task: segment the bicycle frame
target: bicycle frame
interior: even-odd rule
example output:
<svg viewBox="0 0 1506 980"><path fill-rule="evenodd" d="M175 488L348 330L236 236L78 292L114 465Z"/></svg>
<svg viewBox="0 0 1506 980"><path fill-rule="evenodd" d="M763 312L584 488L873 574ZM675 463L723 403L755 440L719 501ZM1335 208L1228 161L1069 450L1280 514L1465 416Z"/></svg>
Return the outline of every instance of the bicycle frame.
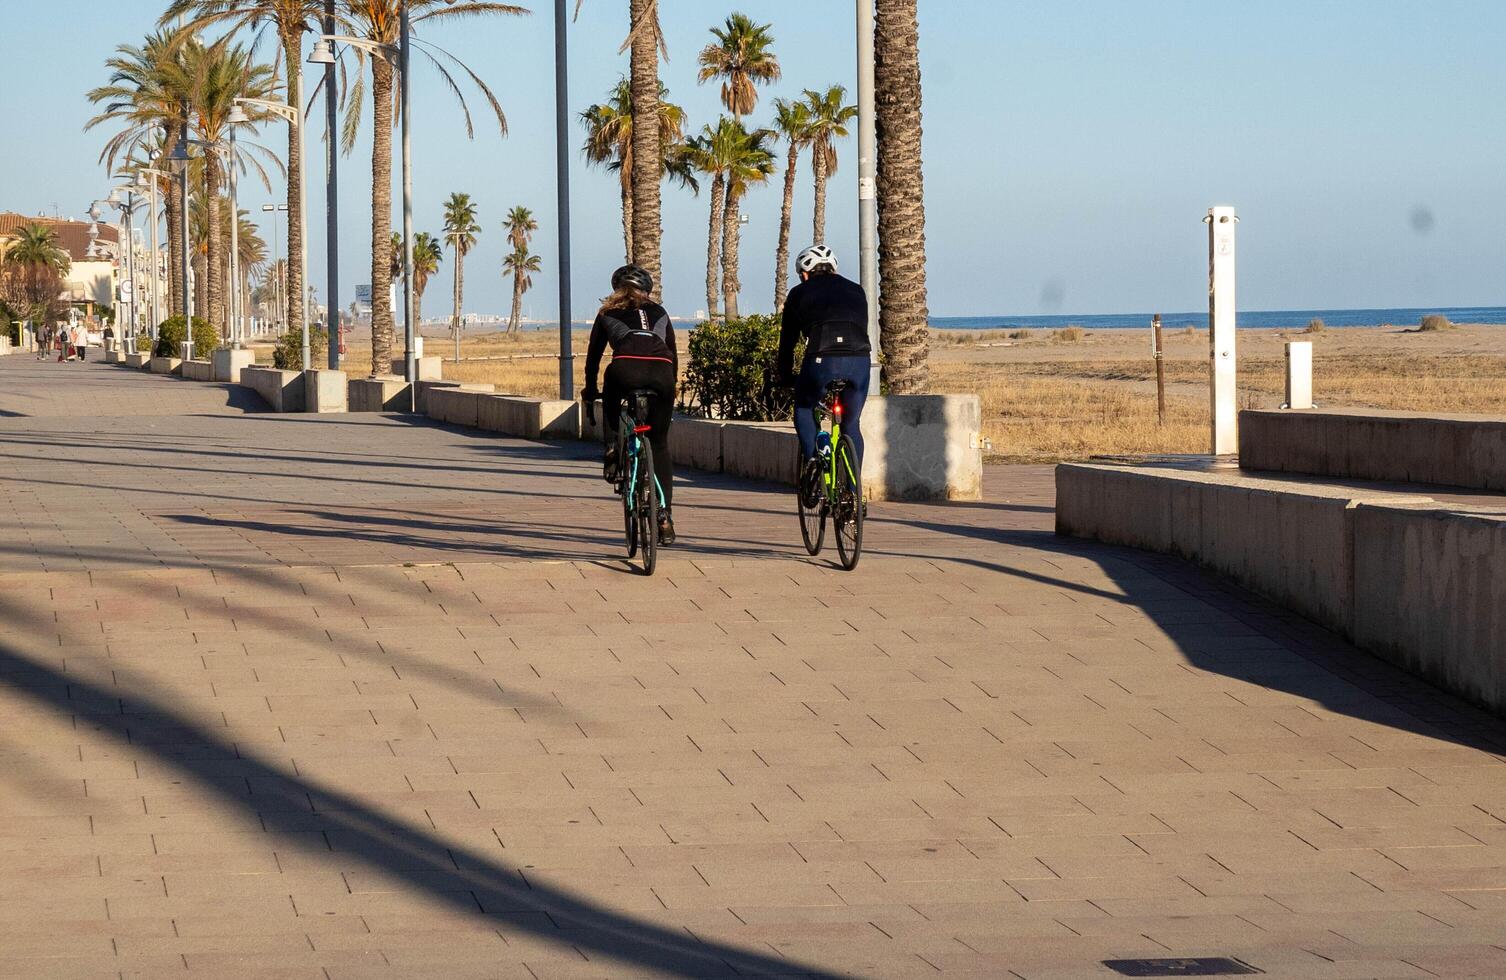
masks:
<svg viewBox="0 0 1506 980"><path fill-rule="evenodd" d="M859 476L851 471L852 461L846 459L845 454L840 452L841 426L841 411L840 402L834 400L820 402L815 408L819 419L831 421L830 437L832 449L827 465L822 475L824 493L829 503L835 506L838 484L838 458L841 457L850 475L857 484L861 482Z"/></svg>
<svg viewBox="0 0 1506 980"><path fill-rule="evenodd" d="M639 462L643 456L639 448L644 433L650 430L652 426L642 423L624 406L619 418L618 443L621 448L620 457L624 461L631 459L623 492L630 497L637 490L639 474ZM666 506L662 485L654 473L653 477L655 490L661 508Z"/></svg>

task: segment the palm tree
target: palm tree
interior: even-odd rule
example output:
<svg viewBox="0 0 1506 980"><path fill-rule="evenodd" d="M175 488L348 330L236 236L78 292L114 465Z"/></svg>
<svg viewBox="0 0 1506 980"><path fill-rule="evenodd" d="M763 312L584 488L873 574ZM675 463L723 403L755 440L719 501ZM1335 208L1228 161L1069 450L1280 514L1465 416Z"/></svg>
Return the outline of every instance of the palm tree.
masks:
<svg viewBox="0 0 1506 980"><path fill-rule="evenodd" d="M71 261L69 254L59 243L55 229L38 223L24 225L11 235L4 261L17 265L49 269L64 275L70 269Z"/></svg>
<svg viewBox="0 0 1506 980"><path fill-rule="evenodd" d="M390 369L394 327L394 317L389 295L393 251L389 231L391 226L392 136L395 104L395 65L380 56L371 59L373 123L372 170L372 374L384 373ZM399 39L401 9L406 3L411 24L490 14L527 14L527 9L511 4L466 0L342 0L351 31L392 51ZM459 87L446 64L469 77L485 99L498 124L500 134L506 136L506 119L493 92L473 71L444 50L410 35L412 50L427 59L440 73L448 89L459 97ZM347 153L353 146L359 126L364 78L358 73L350 94L350 109L344 122L342 140ZM468 137L475 137L470 111L462 97L460 103ZM359 49L354 54L361 64L367 59Z"/></svg>
<svg viewBox="0 0 1506 980"><path fill-rule="evenodd" d="M658 290L662 280L662 247L661 184L664 166L661 153L658 60L661 53L669 59L658 17L658 0L629 0L630 32L623 46L630 48L630 72L631 110L633 119L631 171L633 238L632 261L649 272Z"/></svg>
<svg viewBox="0 0 1506 980"><path fill-rule="evenodd" d="M815 190L813 241L819 244L825 242L826 188L829 177L837 171L838 159L834 140L849 135L848 125L857 115L857 106L842 104L847 92L843 86L833 84L824 93L806 89L804 96L809 118L809 142L812 147L812 162Z"/></svg>
<svg viewBox="0 0 1506 980"><path fill-rule="evenodd" d="M784 184L784 190L776 255L776 277L773 310L777 313L782 311L789 286L789 247L792 219L792 211L799 150L809 143L810 113L806 103L777 98L774 103L776 112L774 132L787 143L787 155Z"/></svg>
<svg viewBox="0 0 1506 980"><path fill-rule="evenodd" d="M773 134L767 130L744 131L740 123L734 123L737 131L733 152L727 161L725 214L723 220L722 269L722 289L725 314L729 320L739 318L739 296L741 285L739 276L740 206L743 197L750 185L765 183L776 169L775 157L767 145Z"/></svg>
<svg viewBox="0 0 1506 980"><path fill-rule="evenodd" d="M927 391L929 339L926 281L924 190L922 165L921 84L916 0L877 0L875 26L876 43L875 62L878 143L877 176L880 283L880 338L884 361L884 378L893 393L911 393Z"/></svg>
<svg viewBox="0 0 1506 980"><path fill-rule="evenodd" d="M583 150L588 163L605 167L619 176L626 261L631 261L633 254L633 224L634 216L631 180L633 168L633 134L631 89L627 77L622 77L604 102L591 106L579 116L587 134ZM668 88L661 84L659 94L659 139L663 160L663 174L694 190L699 190L686 157L683 133L686 116L682 108L667 101Z"/></svg>
<svg viewBox="0 0 1506 980"><path fill-rule="evenodd" d="M21 227L8 238L4 250L4 262L0 266L0 299L12 312L39 325L52 326L63 313L65 307L58 297L63 287L62 276L70 269L71 262L67 251L60 246L54 228L39 224L30 224Z"/></svg>
<svg viewBox="0 0 1506 980"><path fill-rule="evenodd" d="M456 192L451 194L444 206L444 236L450 243L454 257L452 333L456 344L456 357L458 362L461 337L461 316L463 293L463 273L465 256L476 243L481 227L477 219L477 209L469 194Z"/></svg>
<svg viewBox="0 0 1506 980"><path fill-rule="evenodd" d="M87 98L103 110L84 125L85 132L107 122L123 126L107 140L99 159L113 173L117 160L130 159L140 151L147 166L166 171L166 154L186 131L182 106L191 93L178 87L184 79L183 73L169 70L183 57L174 32L162 31L147 36L140 45L120 45L104 65L111 71L108 82L87 92ZM184 244L180 239L182 196L178 180L159 181L159 191L164 195L169 256L170 310L183 308L182 263Z"/></svg>
<svg viewBox="0 0 1506 980"><path fill-rule="evenodd" d="M209 323L223 332L227 324L224 275L226 267L222 234L229 229L221 214L221 188L226 182L226 164L244 167L247 146L255 148L255 144L236 144L240 159L223 159L218 147L231 128L229 117L239 97L266 98L273 94L274 77L271 67L255 64L248 49L223 41L207 46L191 41L184 43L180 64L185 74L185 85L193 95L190 101L191 124L198 138L212 145L203 155L202 189L199 198L207 207L204 226L207 231L204 253L206 278L204 312ZM294 285L300 281L295 274Z"/></svg>
<svg viewBox="0 0 1506 980"><path fill-rule="evenodd" d="M415 320L421 320L421 303L429 278L437 272L442 259L442 248L439 240L427 232L417 232L413 239L413 281Z"/></svg>
<svg viewBox="0 0 1506 980"><path fill-rule="evenodd" d="M303 56L302 51L303 35L310 31L322 33L321 21L325 10L324 0L172 0L158 22L165 25L186 16L186 30L195 32L208 28L227 28L227 36L246 30L259 32L265 24L275 31L279 43L278 62L287 106L303 107L302 75ZM287 222L290 280L288 294L288 321L290 329L301 330L303 313L302 295L303 257L303 148L299 127L289 126L287 134ZM336 17L343 23L343 14Z"/></svg>
<svg viewBox="0 0 1506 980"><path fill-rule="evenodd" d="M520 331L521 327L521 306L523 294L532 286L531 273L539 271L541 267L541 260L539 256L530 254L526 244L517 247L504 258L503 266L504 274L511 274L513 278L513 298L508 330L509 334Z"/></svg>
<svg viewBox="0 0 1506 980"><path fill-rule="evenodd" d="M515 249L526 249L534 232L539 228L537 222L533 217L532 210L522 206L516 206L510 210L504 225L508 234L508 240Z"/></svg>
<svg viewBox="0 0 1506 980"><path fill-rule="evenodd" d="M713 80L722 80L721 101L738 122L755 109L757 101L756 84L777 81L781 76L781 69L777 58L770 49L774 41L770 25L757 25L745 14L735 11L726 20L723 28L710 28L717 41L706 46L699 55L698 81L703 84Z"/></svg>
<svg viewBox="0 0 1506 980"><path fill-rule="evenodd" d="M720 261L726 193L726 177L729 161L736 147L738 127L732 120L723 116L714 129L708 125L703 127L702 134L688 140L688 157L698 171L711 177L706 280L707 318L711 321L717 320L718 300L720 293Z"/></svg>

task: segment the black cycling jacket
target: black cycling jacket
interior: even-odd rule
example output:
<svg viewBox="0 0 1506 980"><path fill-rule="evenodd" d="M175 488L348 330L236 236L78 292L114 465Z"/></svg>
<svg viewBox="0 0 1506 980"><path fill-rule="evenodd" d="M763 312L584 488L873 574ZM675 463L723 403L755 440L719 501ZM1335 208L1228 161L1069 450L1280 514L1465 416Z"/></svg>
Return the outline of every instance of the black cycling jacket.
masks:
<svg viewBox="0 0 1506 980"><path fill-rule="evenodd" d="M607 346L611 346L613 357L666 361L677 371L677 354L673 323L662 306L650 303L640 308L625 310L601 311L595 320L589 340L585 369L587 391L598 391L596 382L602 356Z"/></svg>
<svg viewBox="0 0 1506 980"><path fill-rule="evenodd" d="M863 286L837 274L813 275L790 290L784 307L777 366L782 378L792 377L795 345L803 336L806 340L805 358L807 362L813 357L825 355L870 355L871 347L867 326L868 306Z"/></svg>

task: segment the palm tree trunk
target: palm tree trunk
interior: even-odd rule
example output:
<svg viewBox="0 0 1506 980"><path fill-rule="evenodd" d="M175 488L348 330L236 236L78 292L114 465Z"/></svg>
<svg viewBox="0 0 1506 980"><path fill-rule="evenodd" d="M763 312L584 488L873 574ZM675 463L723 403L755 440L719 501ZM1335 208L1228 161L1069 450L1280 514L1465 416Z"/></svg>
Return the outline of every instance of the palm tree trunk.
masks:
<svg viewBox="0 0 1506 980"><path fill-rule="evenodd" d="M884 377L893 393L921 393L928 389L929 334L926 282L924 193L922 163L921 79L918 46L917 0L877 0L875 27L876 45L875 59L878 151L877 180L880 252L880 341L885 360Z"/></svg>
<svg viewBox="0 0 1506 980"><path fill-rule="evenodd" d="M714 175L710 193L711 201L708 240L708 252L706 277L707 313L708 322L716 320L718 307L720 250L721 246L725 185L723 175L719 173Z"/></svg>
<svg viewBox="0 0 1506 980"><path fill-rule="evenodd" d="M633 196L630 181L630 174L624 171L621 186L622 218L625 252L624 263L632 263L634 254L633 222L634 218Z"/></svg>
<svg viewBox="0 0 1506 980"><path fill-rule="evenodd" d="M221 201L218 191L221 179L219 159L214 152L205 153L205 169L204 188L207 220L206 239L207 290L208 298L205 314L206 321L224 336L225 314L224 248L221 232Z"/></svg>
<svg viewBox="0 0 1506 980"><path fill-rule="evenodd" d="M630 65L630 82L633 116L632 204L633 240L633 260L653 277L656 297L662 284L661 253L661 207L660 192L662 161L659 132L659 91L657 35L652 22L657 19L656 0L630 0L631 25L642 27L632 37Z"/></svg>
<svg viewBox="0 0 1506 980"><path fill-rule="evenodd" d="M789 147L784 185L784 192L776 257L775 286L773 310L777 314L782 311L788 291L789 277L789 244L791 232L793 198L795 189L799 145L792 141Z"/></svg>
<svg viewBox="0 0 1506 980"><path fill-rule="evenodd" d="M521 304L523 293L522 284L524 273L521 269L514 273L513 297L508 329L508 333L511 334L520 330Z"/></svg>
<svg viewBox="0 0 1506 980"><path fill-rule="evenodd" d="M464 254L457 246L454 250L455 256L455 265L452 328L456 346L456 358L458 363L460 342L460 324L463 282L463 268Z"/></svg>
<svg viewBox="0 0 1506 980"><path fill-rule="evenodd" d="M740 197L735 188L728 187L723 222L722 269L722 290L725 315L729 321L739 318L739 302L740 282L738 272L738 265L740 238L740 222L739 217Z"/></svg>
<svg viewBox="0 0 1506 980"><path fill-rule="evenodd" d="M170 306L164 313L167 318L182 312L184 306L184 284L182 274L185 243L181 239L181 215L184 204L180 180L169 179L165 202L168 251ZM176 145L183 133L183 124L179 121L168 125L168 146Z"/></svg>
<svg viewBox="0 0 1506 980"><path fill-rule="evenodd" d="M391 232L392 217L391 184L393 106L392 102L393 68L382 59L375 57L372 61L373 88L372 210L371 215L372 255L372 356L371 373L375 375L391 373L394 318L390 300L392 251Z"/></svg>
<svg viewBox="0 0 1506 980"><path fill-rule="evenodd" d="M812 159L815 192L814 201L813 244L824 244L826 220L827 158L822 146L818 145L813 148Z"/></svg>
<svg viewBox="0 0 1506 980"><path fill-rule="evenodd" d="M306 217L303 212L302 126L288 126L287 222L289 271L288 320L290 330L302 330L305 288L303 273L303 230ZM287 78L287 104L302 112L302 81L301 32L297 31L282 36Z"/></svg>

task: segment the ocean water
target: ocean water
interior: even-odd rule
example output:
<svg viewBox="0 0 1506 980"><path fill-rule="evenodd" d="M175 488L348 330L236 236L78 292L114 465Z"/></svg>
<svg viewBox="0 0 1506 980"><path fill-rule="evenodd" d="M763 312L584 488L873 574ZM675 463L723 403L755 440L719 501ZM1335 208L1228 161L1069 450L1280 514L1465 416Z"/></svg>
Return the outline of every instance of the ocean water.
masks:
<svg viewBox="0 0 1506 980"><path fill-rule="evenodd" d="M1469 307L1458 308L1238 311L1236 317L1238 328L1304 328L1313 318L1322 319L1328 327L1395 325L1400 326L1416 326L1425 314L1440 313L1457 323L1506 324L1506 307ZM1152 313L1136 314L938 317L931 318L930 324L937 329L1060 328L1073 325L1088 329L1146 328L1150 325ZM1191 313L1161 313L1165 329L1180 329L1189 325L1203 330L1208 324L1207 311Z"/></svg>

